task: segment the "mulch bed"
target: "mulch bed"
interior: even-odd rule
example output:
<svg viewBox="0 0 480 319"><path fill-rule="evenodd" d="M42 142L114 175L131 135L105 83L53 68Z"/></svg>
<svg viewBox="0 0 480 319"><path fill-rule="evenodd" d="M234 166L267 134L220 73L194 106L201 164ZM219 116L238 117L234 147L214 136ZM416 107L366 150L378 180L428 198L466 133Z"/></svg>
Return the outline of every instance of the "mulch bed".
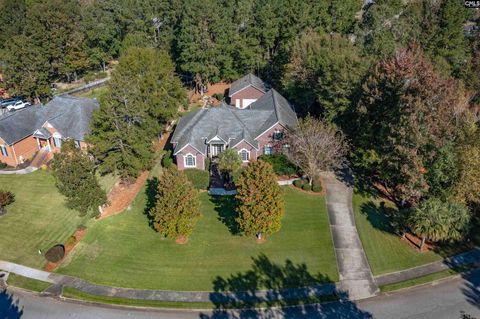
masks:
<svg viewBox="0 0 480 319"><path fill-rule="evenodd" d="M79 228L78 228L65 245L65 253L63 258L59 261L54 263L55 262L49 262L48 261L43 270L51 272L61 265L61 264L65 259L69 253L73 250L77 243L85 236L87 232L87 228L83 227Z"/></svg>
<svg viewBox="0 0 480 319"><path fill-rule="evenodd" d="M426 241L422 249L420 250L422 239L412 234L408 233L406 233L401 239L420 252L422 252L433 251L435 247L436 246L431 243L427 242Z"/></svg>
<svg viewBox="0 0 480 319"><path fill-rule="evenodd" d="M98 220L103 219L117 214L123 211L129 207L140 191L145 184L149 176L149 172L144 170L140 175L135 181L135 182L127 185L118 181L109 193L107 197L109 205L103 208L102 214L96 219ZM165 133L155 146L156 153L163 150L168 140L171 133Z"/></svg>

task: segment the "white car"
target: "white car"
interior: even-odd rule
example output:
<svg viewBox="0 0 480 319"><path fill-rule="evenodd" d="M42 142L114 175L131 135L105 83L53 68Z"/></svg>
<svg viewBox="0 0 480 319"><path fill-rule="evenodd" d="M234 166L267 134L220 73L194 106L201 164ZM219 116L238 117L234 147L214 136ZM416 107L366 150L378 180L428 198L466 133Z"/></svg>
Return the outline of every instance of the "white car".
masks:
<svg viewBox="0 0 480 319"><path fill-rule="evenodd" d="M31 105L29 102L18 101L11 105L7 106L7 110L9 111L18 110Z"/></svg>

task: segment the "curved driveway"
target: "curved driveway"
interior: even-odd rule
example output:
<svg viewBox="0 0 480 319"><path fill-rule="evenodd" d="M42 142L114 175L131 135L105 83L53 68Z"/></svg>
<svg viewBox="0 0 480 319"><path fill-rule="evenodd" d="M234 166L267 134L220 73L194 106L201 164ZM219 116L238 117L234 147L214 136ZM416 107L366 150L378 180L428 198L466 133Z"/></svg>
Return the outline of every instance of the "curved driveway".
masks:
<svg viewBox="0 0 480 319"><path fill-rule="evenodd" d="M12 302L6 302L5 295L0 294L0 318L45 319L55 319L72 318L85 319L96 318L100 319L149 318L198 318L202 319L217 318L339 318L343 319L352 318L390 318L401 319L412 318L435 319L451 319L460 318L461 311L480 319L480 270L476 270L462 278L458 278L376 297L355 303L347 301L324 304L320 306L314 306L253 312L249 311L224 312L222 311L206 312L182 310L138 310L61 301L45 297L40 297L16 289L11 291L15 300L19 300L19 306L21 314L14 315L14 308L10 317L4 315Z"/></svg>

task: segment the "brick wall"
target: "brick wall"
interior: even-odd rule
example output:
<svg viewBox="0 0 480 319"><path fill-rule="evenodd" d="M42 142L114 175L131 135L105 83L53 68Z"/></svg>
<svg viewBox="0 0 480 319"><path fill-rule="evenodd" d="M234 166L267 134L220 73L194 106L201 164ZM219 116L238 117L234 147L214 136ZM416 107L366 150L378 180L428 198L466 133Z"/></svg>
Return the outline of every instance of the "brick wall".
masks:
<svg viewBox="0 0 480 319"><path fill-rule="evenodd" d="M184 157L188 154L192 154L196 158L195 162L196 166L195 168L204 170L205 168L205 156L199 152L194 148L190 146L187 146L179 153L175 156L177 166L179 170L182 170L188 168L194 168L192 167L185 167L185 162Z"/></svg>
<svg viewBox="0 0 480 319"><path fill-rule="evenodd" d="M245 108L243 99L258 99L265 94L265 93L251 86L248 87L234 94L230 97L230 104L235 106L236 105L236 99L240 100L240 108Z"/></svg>

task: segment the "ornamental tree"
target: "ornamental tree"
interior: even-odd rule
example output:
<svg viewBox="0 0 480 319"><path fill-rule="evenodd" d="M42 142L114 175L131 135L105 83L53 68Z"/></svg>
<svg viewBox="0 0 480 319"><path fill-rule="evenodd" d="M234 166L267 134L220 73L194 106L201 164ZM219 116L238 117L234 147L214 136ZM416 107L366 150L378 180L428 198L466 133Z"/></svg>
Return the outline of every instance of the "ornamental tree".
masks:
<svg viewBox="0 0 480 319"><path fill-rule="evenodd" d="M63 143L62 148L60 153L55 154L52 164L53 174L55 178L57 187L60 193L66 197L66 206L77 211L83 216L92 211L96 213L96 209L100 206L104 205L107 201L106 192L100 185L95 174L95 165L93 161L86 153L75 147L73 140L68 140Z"/></svg>
<svg viewBox="0 0 480 319"><path fill-rule="evenodd" d="M219 170L227 174L228 174L229 179L231 179L231 174L236 172L237 170L241 168L242 164L242 161L238 153L235 149L227 149L218 156L218 166Z"/></svg>
<svg viewBox="0 0 480 319"><path fill-rule="evenodd" d="M262 239L262 235L269 235L280 230L281 226L281 219L284 213L284 204L283 193L277 181L271 165L266 162L261 161L252 161L244 170L236 182L237 190L236 201L237 199L237 210L238 216L236 220L244 234L249 235L256 235L257 239Z"/></svg>
<svg viewBox="0 0 480 319"><path fill-rule="evenodd" d="M319 176L321 172L332 170L341 166L344 162L348 147L346 141L342 132L325 120L321 120L308 116L306 118L299 120L298 127L289 133L286 144L290 146L287 149L286 154L289 160L301 169L308 178L311 186L314 177Z"/></svg>
<svg viewBox="0 0 480 319"><path fill-rule="evenodd" d="M423 239L420 248L421 251L427 238L434 241L444 240L453 241L462 239L467 232L471 216L467 207L456 202L445 202L436 198L431 198L421 203L419 208L414 210L409 218L409 223L414 232Z"/></svg>
<svg viewBox="0 0 480 319"><path fill-rule="evenodd" d="M0 190L0 216L4 214L6 214L6 206L7 206L14 202L15 199L14 194L9 191Z"/></svg>
<svg viewBox="0 0 480 319"><path fill-rule="evenodd" d="M193 232L194 227L201 215L199 208L198 192L187 178L183 171L178 170L173 166L164 171L158 181L158 186L155 207L150 210L150 215L154 221L153 226L159 233L168 238L176 238L178 242L185 241L188 236Z"/></svg>

